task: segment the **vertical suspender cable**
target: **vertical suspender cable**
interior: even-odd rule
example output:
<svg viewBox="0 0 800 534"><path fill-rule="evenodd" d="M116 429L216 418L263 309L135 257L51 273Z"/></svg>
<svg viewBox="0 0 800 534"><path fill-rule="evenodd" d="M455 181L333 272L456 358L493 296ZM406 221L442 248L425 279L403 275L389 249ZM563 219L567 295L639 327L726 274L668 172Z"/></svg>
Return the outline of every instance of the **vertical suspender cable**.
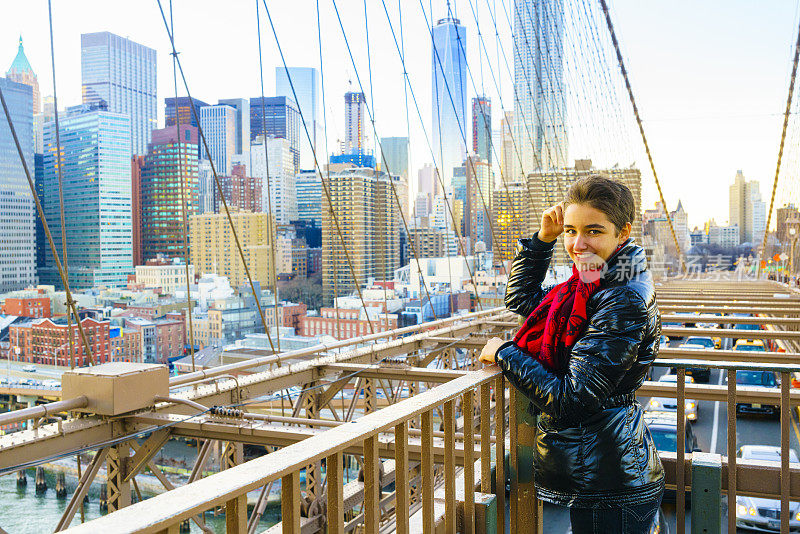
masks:
<svg viewBox="0 0 800 534"><path fill-rule="evenodd" d="M198 125L198 133L206 153L209 157L212 171L219 196L222 201L224 210L229 223L236 247L243 265L248 282L264 329L266 333L272 352L275 353L275 349L265 318L258 294L256 293L255 288L245 256L234 225L214 163L210 156L210 150L202 128L200 125L200 118L195 108L192 104L190 107L193 116ZM191 94L189 90L188 85L180 60L177 56L171 31L168 23L160 0L156 0L159 8L163 23L168 35L173 53L175 54L176 61L188 98L192 101ZM280 360L278 360L276 365L281 366Z"/></svg>
<svg viewBox="0 0 800 534"><path fill-rule="evenodd" d="M261 99L260 103L262 112L262 139L265 156L265 167L268 207L268 226L270 238L271 272L267 274L270 275L273 286L273 297L276 332L276 343L278 352L280 352L280 334L278 312L278 298L277 271L275 247L277 236L276 222L272 205L271 186L266 130L266 115L263 68L259 9L258 0L256 0L257 29L260 78Z"/></svg>
<svg viewBox="0 0 800 534"><path fill-rule="evenodd" d="M63 174L62 153L60 141L59 121L54 50L54 44L51 0L48 0L48 10L51 56L51 67L53 79L53 88L55 131L57 149L56 154L57 162L56 162L58 181L60 223L61 227L62 250L63 264L66 278L68 279L68 257L65 224L65 220L63 190ZM75 365L74 343L71 314L67 312L67 326L69 354L70 369L74 369ZM69 306L70 293L66 292L68 301L66 306ZM78 328L82 328L78 317ZM54 353L54 364L56 357Z"/></svg>
<svg viewBox="0 0 800 534"><path fill-rule="evenodd" d="M178 143L178 171L180 179L180 196L182 219L182 236L184 255L187 298L187 316L192 367L192 372L196 371L195 362L193 323L193 309L191 297L191 292L189 268L188 219L186 205L186 194L188 190L188 176L184 175L182 143L180 128L180 115L178 107L177 74L176 62L178 53L173 50L171 54L173 58L173 79L175 99L176 131L176 136ZM174 38L174 29L172 0L169 0L170 23L171 31ZM191 99L188 105L193 106ZM189 197L191 201L191 191Z"/></svg>
<svg viewBox="0 0 800 534"><path fill-rule="evenodd" d="M326 179L330 182L330 153L328 147L328 137L327 118L325 93L324 74L322 50L321 27L320 19L319 0L315 0L317 29L319 62L320 68L320 82L322 102L323 122L323 128L325 136L324 140L327 163L325 171L327 174ZM334 276L334 307L336 319L336 325L337 339L342 339L339 308L338 301L338 276ZM329 202L329 210L333 218L333 206ZM319 173L320 182L322 182L322 172L320 168ZM320 207L320 216L322 213L322 207Z"/></svg>
<svg viewBox="0 0 800 534"><path fill-rule="evenodd" d="M353 264L335 212L332 208L332 197L326 180L321 180L325 195L331 207L331 213L336 231L340 242L358 295L363 307L367 309L363 296L358 278ZM262 0L279 53L285 71L295 100L298 101L296 90L293 82L289 74L288 69L272 18L266 0ZM306 125L302 111L300 110L301 121L309 143L313 147L310 134ZM322 175L315 149L312 151L316 168L320 170L320 176ZM367 320L371 333L375 333L374 325L367 315Z"/></svg>

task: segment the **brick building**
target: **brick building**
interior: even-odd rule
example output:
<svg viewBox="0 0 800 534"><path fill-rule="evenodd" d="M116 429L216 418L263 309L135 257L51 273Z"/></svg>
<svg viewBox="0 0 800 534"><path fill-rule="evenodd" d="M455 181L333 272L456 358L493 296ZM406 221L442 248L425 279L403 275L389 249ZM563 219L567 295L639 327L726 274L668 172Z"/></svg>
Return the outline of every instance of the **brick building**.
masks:
<svg viewBox="0 0 800 534"><path fill-rule="evenodd" d="M379 313L379 308L357 309L338 309L338 329L337 325L337 313L335 307L328 308L322 307L319 315L310 316L304 315L299 318L298 334L307 337L322 335L329 335L337 339L346 339L371 334L373 328L375 332L389 331L398 328L398 314L391 314ZM367 317L371 319L372 329L370 326Z"/></svg>
<svg viewBox="0 0 800 534"><path fill-rule="evenodd" d="M54 321L48 318L44 318L9 326L9 349L8 356L11 360L24 362L66 366L70 365L69 335L66 320ZM111 344L109 338L110 325L108 321L100 321L90 318L85 318L80 322L86 335L95 364L105 363L111 360ZM75 365L81 367L89 364L89 358L85 355L82 340L76 325L72 324L73 345Z"/></svg>
<svg viewBox="0 0 800 534"><path fill-rule="evenodd" d="M47 318L51 317L51 306L50 299L46 297L42 298L9 298L5 299L1 309L3 314L34 318Z"/></svg>

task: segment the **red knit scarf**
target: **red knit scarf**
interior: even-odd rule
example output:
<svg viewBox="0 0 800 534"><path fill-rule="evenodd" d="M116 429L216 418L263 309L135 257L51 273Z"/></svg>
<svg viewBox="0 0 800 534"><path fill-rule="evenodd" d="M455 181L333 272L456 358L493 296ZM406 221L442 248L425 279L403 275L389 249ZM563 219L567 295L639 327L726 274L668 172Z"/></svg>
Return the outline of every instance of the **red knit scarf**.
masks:
<svg viewBox="0 0 800 534"><path fill-rule="evenodd" d="M526 351L545 366L555 371L562 370L566 365L566 361L560 361L570 350L584 331L587 320L587 301L600 286L601 276L589 277L594 281L586 282L582 281L578 270L573 263L573 273L569 280L554 287L528 317L516 335L514 341L518 347Z"/></svg>

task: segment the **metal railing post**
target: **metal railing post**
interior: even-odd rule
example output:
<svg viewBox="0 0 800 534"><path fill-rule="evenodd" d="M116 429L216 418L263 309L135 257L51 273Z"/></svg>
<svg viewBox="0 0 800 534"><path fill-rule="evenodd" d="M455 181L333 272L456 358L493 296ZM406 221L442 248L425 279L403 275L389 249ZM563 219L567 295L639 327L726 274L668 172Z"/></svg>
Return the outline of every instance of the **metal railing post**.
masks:
<svg viewBox="0 0 800 534"><path fill-rule="evenodd" d="M530 401L512 386L510 390L510 451L509 474L511 483L510 504L511 508L510 521L511 531L521 533L536 533L543 532L541 525L542 507L541 502L537 500L533 478L533 462L536 426L536 420L529 410Z"/></svg>
<svg viewBox="0 0 800 534"><path fill-rule="evenodd" d="M721 455L717 454L694 452L692 456L691 495L691 534L719 534L721 530L721 508L722 462ZM736 514L736 505L734 501L729 507L729 513Z"/></svg>

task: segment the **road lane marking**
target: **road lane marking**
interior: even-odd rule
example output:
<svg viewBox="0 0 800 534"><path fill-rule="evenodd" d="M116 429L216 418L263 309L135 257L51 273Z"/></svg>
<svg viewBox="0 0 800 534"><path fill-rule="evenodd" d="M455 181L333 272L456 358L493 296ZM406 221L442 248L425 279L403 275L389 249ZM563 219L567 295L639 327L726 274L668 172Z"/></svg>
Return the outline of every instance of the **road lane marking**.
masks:
<svg viewBox="0 0 800 534"><path fill-rule="evenodd" d="M710 453L716 453L716 449L718 438L718 431L719 413L720 401L715 401L712 434L711 438L711 442L709 450ZM722 384L724 374L722 369L720 368L719 373L718 385ZM799 436L799 442L800 440L800 433Z"/></svg>

